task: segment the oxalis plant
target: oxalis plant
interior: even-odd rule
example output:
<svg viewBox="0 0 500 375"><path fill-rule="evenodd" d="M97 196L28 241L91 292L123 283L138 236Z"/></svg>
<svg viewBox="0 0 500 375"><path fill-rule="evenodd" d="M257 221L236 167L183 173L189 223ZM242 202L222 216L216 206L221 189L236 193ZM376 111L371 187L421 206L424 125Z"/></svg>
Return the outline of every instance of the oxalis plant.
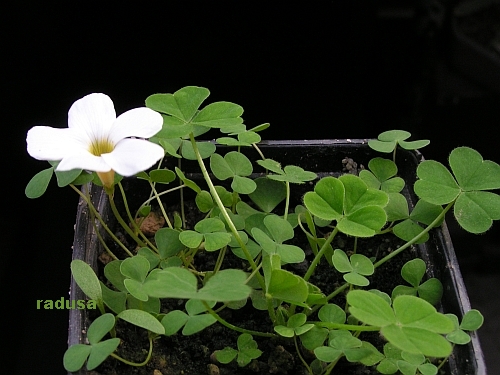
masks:
<svg viewBox="0 0 500 375"><path fill-rule="evenodd" d="M100 240L110 259L99 277L87 263L76 259L70 264L73 278L88 298L96 302L99 314L87 329L86 343L70 346L62 359L66 370L94 369L110 356L131 366L144 366L151 359L154 343L163 336L193 335L216 323L240 334L233 346L219 349L213 354L221 366L234 361L243 368L264 353L257 343L266 338L290 341L308 374L330 374L341 359L375 367L381 374L436 374L457 345L468 344L470 331L479 329L484 319L478 310L469 310L462 318L436 310L443 292L442 282L434 278L426 279L426 264L417 257L402 266L401 275L406 284L396 286L390 294L370 288L370 278L380 266L414 245L427 241L431 230L441 224L449 210L465 231L483 234L500 216L500 196L490 191L500 188L500 166L465 146L451 151L447 166L432 160L421 161L416 171L418 178L413 187L420 200L411 208L402 192L406 182L398 176L396 161L399 148L414 150L427 145L429 141L407 141L411 134L397 129L382 133L368 145L379 152L358 175L329 176L318 179L316 173L266 157L259 147L260 132L270 125L264 124L248 130L242 121L243 107L223 101L201 106L210 93L206 88L189 86L170 94L156 94L146 98L146 107L134 109L116 117L112 101L105 94L91 94L75 102L69 111L67 130L34 126L27 135L28 152L35 158L49 161L51 166L34 176L25 189L31 199L43 195L54 173L59 186L71 186L88 205ZM333 248L332 242L340 233L356 240L391 233L405 243L384 257L366 257L356 245L351 252ZM149 345L140 364L120 356L116 325L120 319L147 331ZM266 311L273 330L259 331L242 328L222 318L221 310L240 308L249 303L256 309ZM103 187L119 226L137 246L128 248L105 222L100 212L93 206L87 189L76 188L89 182ZM134 212L128 205L122 177L138 179L151 190L149 197ZM310 281L322 259L340 276L336 288L326 293ZM153 234L145 235L140 225L157 207L166 223ZM193 191L200 219L188 226L185 213L186 191ZM295 186L308 182L312 187L296 205L290 197ZM195 161L204 183L188 178L182 166ZM195 261L201 253L214 254L215 267L206 270ZM223 261L228 255L242 259L244 266L239 269L223 268ZM162 198L176 194L181 212L169 212ZM364 339L368 332L378 332L386 344L378 347ZM161 307L164 299L184 300L179 309L166 311ZM304 263L307 246L312 254L303 273L289 265ZM200 141L200 136L210 131L221 133L215 142ZM254 164L241 150L252 147L259 156ZM174 171L164 167L164 159L177 159ZM119 211L114 201L119 194L125 211ZM294 238L303 236L305 245L299 248ZM266 172L254 179L256 170ZM222 154L215 144L224 145Z"/></svg>

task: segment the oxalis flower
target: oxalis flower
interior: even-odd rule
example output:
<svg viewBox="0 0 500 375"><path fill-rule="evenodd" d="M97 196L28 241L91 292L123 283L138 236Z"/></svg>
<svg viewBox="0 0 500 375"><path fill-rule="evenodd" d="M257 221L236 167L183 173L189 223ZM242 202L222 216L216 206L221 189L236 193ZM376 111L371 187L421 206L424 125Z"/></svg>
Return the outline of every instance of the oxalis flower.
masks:
<svg viewBox="0 0 500 375"><path fill-rule="evenodd" d="M68 113L68 128L61 129L44 126L36 126L29 130L27 136L27 151L34 159L52 161L60 161L56 170L61 171L66 171L74 169L82 169L96 172L105 186L109 188L113 185L115 171L123 176L131 176L150 167L164 155L163 147L141 138L148 138L159 132L162 128L163 120L160 114L146 107L132 109L117 117L112 100L107 95L99 93L92 93L78 100L72 105Z"/></svg>

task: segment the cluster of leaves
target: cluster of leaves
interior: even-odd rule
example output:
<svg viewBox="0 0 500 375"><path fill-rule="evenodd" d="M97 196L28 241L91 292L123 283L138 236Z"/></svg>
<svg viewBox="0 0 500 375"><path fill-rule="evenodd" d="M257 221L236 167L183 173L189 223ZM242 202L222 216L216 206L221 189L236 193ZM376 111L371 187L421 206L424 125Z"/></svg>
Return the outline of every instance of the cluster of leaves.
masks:
<svg viewBox="0 0 500 375"><path fill-rule="evenodd" d="M267 158L259 151L260 133L268 123L247 130L242 118L243 108L231 102L215 102L200 108L210 92L204 88L189 86L170 94L156 94L147 98L146 105L164 116L163 129L150 140L163 146L166 157L198 161L204 184L188 179L181 166L173 171L161 168L137 176L151 185L151 197L138 208L135 217L127 212L131 223L148 214L154 201L169 219L155 185L178 182L179 187L162 193L180 191L182 203L184 189L193 189L197 206L204 217L189 229L179 215L150 239L126 227L127 233L138 241L139 250L128 258L112 260L103 270L108 283L101 282L89 265L77 260L72 262L72 275L85 294L96 302L103 315L94 321L88 332L88 343L69 347L64 359L66 370L75 371L87 362L87 369L95 368L110 355L120 359L114 352L119 342L114 333L115 321L121 319L147 330L151 339L164 335L192 335L217 322L241 332L234 348L221 348L215 356L222 365L235 360L243 367L262 354L253 336L278 336L299 343L317 357L310 365L304 362L309 372L329 374L340 358L376 367L382 374L437 374L434 358L448 358L454 344L466 344L470 338L467 332L478 329L483 321L480 313L471 309L459 323L458 317L436 311L442 294L442 286L438 279L427 278L425 263L418 258L409 262L400 271L407 284L395 287L391 296L370 288L370 278L379 266L413 244L427 241L431 229L440 225L451 207L460 226L472 233L484 233L500 215L500 197L489 190L500 188L500 165L483 160L479 153L467 147L455 148L449 159L451 170L436 161L424 161L419 165L414 189L420 200L411 208L404 194L406 181L399 177L395 160L375 157L359 175L328 176L318 180L299 205L290 208L292 185L317 180L316 173ZM382 259L369 258L361 253L332 248L331 242L339 232L358 239L391 232L407 243ZM220 308L242 308L249 300L256 309L268 311L275 332L258 332L232 326L218 315ZM399 146L410 151L425 146L429 141L407 141L410 133L396 130L383 133L369 144L374 150L395 155ZM327 295L309 280L323 257L344 281L333 293ZM301 231L315 254L305 274L293 273L287 265L301 263L305 258L305 249L289 242ZM31 180L25 193L32 198L43 194L54 170L52 166ZM56 172L60 186L84 183L93 178L84 171ZM195 265L196 254L204 251L218 254L214 269L198 269ZM230 252L245 261L246 269L221 269L223 259ZM388 342L383 349L362 340L364 331L378 331ZM216 142L230 149L222 154L214 143L196 139L213 128L222 133ZM162 313L160 300L167 297L186 301L179 309ZM262 158L254 163L240 150L245 147L254 147ZM342 308L332 303L334 296L347 290L347 304ZM319 235L320 228L330 229L326 239ZM265 172L265 176L256 178L254 172Z"/></svg>

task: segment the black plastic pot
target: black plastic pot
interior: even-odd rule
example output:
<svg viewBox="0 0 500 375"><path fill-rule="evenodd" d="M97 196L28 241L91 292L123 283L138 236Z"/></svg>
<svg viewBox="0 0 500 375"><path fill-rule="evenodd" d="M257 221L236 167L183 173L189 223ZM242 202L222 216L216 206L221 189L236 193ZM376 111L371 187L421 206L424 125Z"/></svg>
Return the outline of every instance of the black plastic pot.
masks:
<svg viewBox="0 0 500 375"><path fill-rule="evenodd" d="M267 158L275 159L284 165L293 164L315 172L321 177L329 175L337 176L342 174L342 160L346 157L354 159L357 163L366 165L371 158L381 155L368 148L367 140L348 140L276 141L262 142L259 147ZM444 222L441 227L430 232L430 239L427 243L417 246L417 253L427 264L429 277L437 277L443 284L444 292L440 308L444 312L456 314L460 319L471 307L447 227ZM81 200L78 209L73 250L73 259L83 259L96 270L98 269L97 257L101 247L91 221L87 205ZM470 344L464 345L457 345L447 364L449 374L458 375L487 374L482 352L477 335L472 332ZM416 178L415 168L423 158L420 153L398 150L398 173L407 183L404 193L412 207L418 200L411 188ZM68 345L85 342L85 333L90 323L87 310L70 310ZM91 186L90 191L93 203L105 217L109 217L109 207L106 196L99 187ZM77 300L86 298L72 278L70 300ZM248 157L255 160L259 156L253 148L244 150ZM184 164L188 172L188 177L193 178L197 177L189 174L189 169L195 170L196 165ZM87 370L80 370L79 374L88 374ZM133 205L134 196L128 201ZM143 202L140 196L138 202Z"/></svg>

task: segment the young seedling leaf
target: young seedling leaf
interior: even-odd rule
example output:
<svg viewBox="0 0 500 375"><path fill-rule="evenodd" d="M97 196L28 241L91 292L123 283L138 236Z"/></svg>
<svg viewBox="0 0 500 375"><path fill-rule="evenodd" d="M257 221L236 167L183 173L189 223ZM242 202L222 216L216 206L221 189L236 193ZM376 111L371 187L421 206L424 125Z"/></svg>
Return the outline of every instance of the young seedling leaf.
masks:
<svg viewBox="0 0 500 375"><path fill-rule="evenodd" d="M98 366L113 352L114 352L120 343L120 338L112 338L107 340L106 340L93 345L87 361L87 366L86 366L88 370L93 370Z"/></svg>
<svg viewBox="0 0 500 375"><path fill-rule="evenodd" d="M157 170L152 170L150 173L151 181L158 183L165 184L167 184L175 180L176 176L174 172L170 170L164 169L155 169Z"/></svg>
<svg viewBox="0 0 500 375"><path fill-rule="evenodd" d="M68 185L72 183L76 178L82 174L82 169L72 169L74 170L64 171L59 171L55 170L55 174L57 179L57 183L59 187L63 187ZM85 174L87 174L86 171Z"/></svg>
<svg viewBox="0 0 500 375"><path fill-rule="evenodd" d="M147 312L141 310L135 309L127 309L118 314L117 317L128 322L137 326L145 329L157 334L164 334L165 330L163 326L154 316Z"/></svg>
<svg viewBox="0 0 500 375"><path fill-rule="evenodd" d="M93 347L89 345L79 344L75 344L68 348L64 354L63 359L63 363L65 370L71 372L75 372L79 370L83 366L89 355Z"/></svg>
<svg viewBox="0 0 500 375"><path fill-rule="evenodd" d="M107 313L102 315L95 319L89 327L87 333L87 338L90 344L94 345L101 341L104 336L114 327L115 323L115 317L111 313Z"/></svg>
<svg viewBox="0 0 500 375"><path fill-rule="evenodd" d="M420 179L415 182L414 187L415 193L422 199L432 204L441 205L449 203L457 198L461 191L459 186L447 168L439 162L431 160L421 162L417 168L417 174Z"/></svg>
<svg viewBox="0 0 500 375"><path fill-rule="evenodd" d="M76 259L71 262L71 269L72 275L75 281L81 289L90 299L95 300L99 307L101 311L104 311L103 302L102 292L100 283L98 278L92 268L88 264L81 260Z"/></svg>

